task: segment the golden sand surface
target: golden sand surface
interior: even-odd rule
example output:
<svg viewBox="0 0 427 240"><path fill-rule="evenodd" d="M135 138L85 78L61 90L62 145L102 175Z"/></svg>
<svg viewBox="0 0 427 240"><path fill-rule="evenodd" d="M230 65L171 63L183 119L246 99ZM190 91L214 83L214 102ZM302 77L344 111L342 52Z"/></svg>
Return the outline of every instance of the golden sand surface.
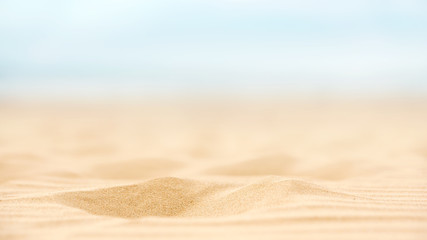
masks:
<svg viewBox="0 0 427 240"><path fill-rule="evenodd" d="M427 105L423 102L342 102L277 102L273 103L197 104L147 104L77 105L70 104L45 106L35 105L4 104L0 106L0 239L9 239L427 239Z"/></svg>

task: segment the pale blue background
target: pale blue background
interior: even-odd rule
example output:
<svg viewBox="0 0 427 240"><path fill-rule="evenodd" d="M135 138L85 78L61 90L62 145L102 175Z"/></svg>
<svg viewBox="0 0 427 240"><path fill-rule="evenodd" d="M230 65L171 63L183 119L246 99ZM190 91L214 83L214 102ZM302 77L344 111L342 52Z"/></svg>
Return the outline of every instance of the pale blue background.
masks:
<svg viewBox="0 0 427 240"><path fill-rule="evenodd" d="M59 1L37 0L1 0L0 5L0 95L16 97L30 96L55 97L110 96L143 96L177 94L201 94L208 93L262 95L322 94L355 95L361 96L389 94L423 95L427 93L427 1L395 0L326 0L263 1L237 0L194 1L80 0Z"/></svg>

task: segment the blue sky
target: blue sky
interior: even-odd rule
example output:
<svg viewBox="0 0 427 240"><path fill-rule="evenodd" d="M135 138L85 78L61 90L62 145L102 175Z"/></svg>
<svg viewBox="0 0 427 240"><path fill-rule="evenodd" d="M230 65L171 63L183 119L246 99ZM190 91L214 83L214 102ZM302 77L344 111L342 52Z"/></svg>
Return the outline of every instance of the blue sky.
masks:
<svg viewBox="0 0 427 240"><path fill-rule="evenodd" d="M40 95L45 96L116 95L150 95L176 93L196 93L211 92L261 94L319 93L356 94L373 94L394 93L427 94L427 1L395 0L374 0L340 1L336 0L264 1L247 0L185 1L87 0L83 1L11 0L1 0L0 5L0 94L8 96Z"/></svg>

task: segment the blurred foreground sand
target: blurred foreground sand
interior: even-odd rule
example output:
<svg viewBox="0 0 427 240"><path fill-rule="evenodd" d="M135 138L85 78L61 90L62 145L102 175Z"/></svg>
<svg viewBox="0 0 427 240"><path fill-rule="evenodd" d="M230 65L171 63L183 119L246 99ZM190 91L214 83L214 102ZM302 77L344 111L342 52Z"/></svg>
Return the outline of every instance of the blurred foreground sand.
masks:
<svg viewBox="0 0 427 240"><path fill-rule="evenodd" d="M209 104L203 105L165 104L85 106L73 105L40 106L2 105L0 110L0 239L160 239L164 238L195 239L427 239L427 105L422 103L321 103Z"/></svg>

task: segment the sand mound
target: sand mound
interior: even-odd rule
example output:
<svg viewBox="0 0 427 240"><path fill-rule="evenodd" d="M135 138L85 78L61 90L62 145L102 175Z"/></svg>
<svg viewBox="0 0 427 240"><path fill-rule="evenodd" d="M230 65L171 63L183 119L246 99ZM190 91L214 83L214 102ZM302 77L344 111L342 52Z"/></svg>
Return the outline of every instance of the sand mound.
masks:
<svg viewBox="0 0 427 240"><path fill-rule="evenodd" d="M56 201L69 206L82 209L92 214L128 218L137 218L147 216L175 217L196 216L206 217L231 215L243 213L254 209L258 211L282 205L297 200L302 196L312 195L318 198L326 197L339 198L350 198L355 199L355 197L346 194L329 191L319 186L298 180L279 180L272 178L244 186L235 186L189 180L168 177L151 180L140 184L123 186L87 191L71 192L60 194L54 197Z"/></svg>
<svg viewBox="0 0 427 240"><path fill-rule="evenodd" d="M56 200L66 205L82 209L97 215L105 215L128 218L136 218L146 216L179 216L204 198L208 194L214 193L219 186L212 186L189 180L168 177L151 180L141 184L115 187L90 191L86 191L72 192L61 194L55 197Z"/></svg>
<svg viewBox="0 0 427 240"><path fill-rule="evenodd" d="M292 157L283 155L277 155L275 156L266 156L239 162L233 164L225 165L208 169L205 173L212 175L237 176L264 176L268 175L285 176L290 176L307 177L316 179L333 180L341 180L353 177L370 174L373 170L365 169L348 161L341 161L312 167L308 169L299 169L295 167L297 164L298 160Z"/></svg>
<svg viewBox="0 0 427 240"><path fill-rule="evenodd" d="M90 170L87 175L93 177L99 178L114 179L141 179L150 177L166 175L172 171L177 169L183 166L183 164L179 162L165 159L138 159L134 160L126 161L121 161L97 165Z"/></svg>
<svg viewBox="0 0 427 240"><path fill-rule="evenodd" d="M223 166L218 167L208 170L207 173L212 174L242 176L265 175L285 175L290 172L290 170L296 161L292 157L286 156L281 155L279 156L268 156L244 161L234 164Z"/></svg>

